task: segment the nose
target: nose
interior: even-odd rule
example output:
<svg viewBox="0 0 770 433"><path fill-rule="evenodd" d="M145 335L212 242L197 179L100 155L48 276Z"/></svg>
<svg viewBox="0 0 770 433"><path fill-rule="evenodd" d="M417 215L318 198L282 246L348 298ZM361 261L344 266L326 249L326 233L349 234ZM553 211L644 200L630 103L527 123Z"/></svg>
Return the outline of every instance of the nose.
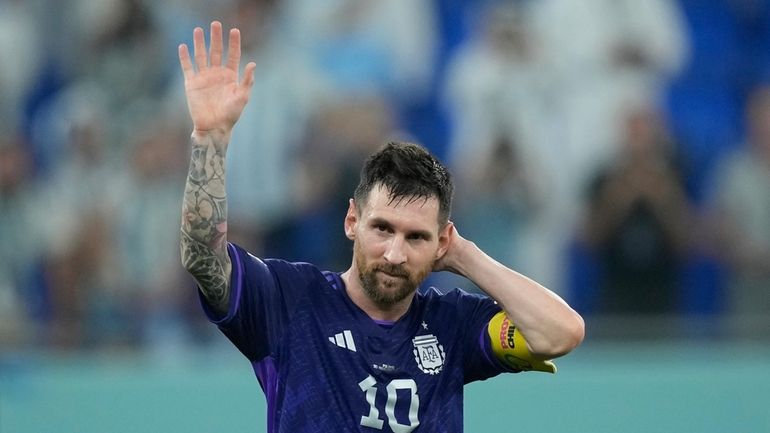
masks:
<svg viewBox="0 0 770 433"><path fill-rule="evenodd" d="M408 260L404 248L404 240L399 236L394 236L390 241L389 245L385 252L384 257L388 262L394 264L399 265L404 263Z"/></svg>

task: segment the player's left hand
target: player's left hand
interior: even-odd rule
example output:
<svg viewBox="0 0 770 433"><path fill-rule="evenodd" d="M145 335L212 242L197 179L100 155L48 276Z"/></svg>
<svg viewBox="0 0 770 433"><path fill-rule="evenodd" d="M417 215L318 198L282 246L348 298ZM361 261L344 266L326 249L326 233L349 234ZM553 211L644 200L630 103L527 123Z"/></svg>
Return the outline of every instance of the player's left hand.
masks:
<svg viewBox="0 0 770 433"><path fill-rule="evenodd" d="M444 230L447 230L446 236L448 237L445 252L440 258L435 261L433 268L433 272L442 271L447 271L462 275L461 269L462 269L461 263L464 262L462 258L474 244L461 236L458 232L454 224L450 221Z"/></svg>

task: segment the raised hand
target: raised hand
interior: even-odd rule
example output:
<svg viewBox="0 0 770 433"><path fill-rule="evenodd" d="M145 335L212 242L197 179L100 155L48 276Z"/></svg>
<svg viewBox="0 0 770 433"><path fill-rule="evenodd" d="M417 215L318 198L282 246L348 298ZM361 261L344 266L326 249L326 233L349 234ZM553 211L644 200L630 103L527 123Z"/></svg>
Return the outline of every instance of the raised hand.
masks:
<svg viewBox="0 0 770 433"><path fill-rule="evenodd" d="M447 238L446 250L442 257L435 261L432 269L434 272L443 271L449 271L464 276L462 268L464 258L464 254L467 254L468 249L472 247L472 243L459 235L454 223L450 222L446 228L445 227Z"/></svg>
<svg viewBox="0 0 770 433"><path fill-rule="evenodd" d="M186 97L194 128L193 134L201 135L219 133L229 137L232 128L239 118L248 99L249 92L254 80L255 62L249 62L245 67L243 79L238 80L241 51L240 31L232 28L229 33L229 50L226 63L223 63L223 45L222 24L215 20L211 25L210 50L207 54L203 28L197 27L193 31L194 54L194 67L187 45L182 43L178 49L180 62L184 76Z"/></svg>

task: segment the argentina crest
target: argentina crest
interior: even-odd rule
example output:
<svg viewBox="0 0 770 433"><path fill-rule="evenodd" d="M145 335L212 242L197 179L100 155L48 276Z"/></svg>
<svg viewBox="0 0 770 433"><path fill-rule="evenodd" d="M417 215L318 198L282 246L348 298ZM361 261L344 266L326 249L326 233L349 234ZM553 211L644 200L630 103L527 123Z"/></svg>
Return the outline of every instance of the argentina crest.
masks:
<svg viewBox="0 0 770 433"><path fill-rule="evenodd" d="M445 353L443 347L433 334L416 336L413 340L414 349L413 351L418 367L425 373L433 375L438 374L442 369L445 358Z"/></svg>

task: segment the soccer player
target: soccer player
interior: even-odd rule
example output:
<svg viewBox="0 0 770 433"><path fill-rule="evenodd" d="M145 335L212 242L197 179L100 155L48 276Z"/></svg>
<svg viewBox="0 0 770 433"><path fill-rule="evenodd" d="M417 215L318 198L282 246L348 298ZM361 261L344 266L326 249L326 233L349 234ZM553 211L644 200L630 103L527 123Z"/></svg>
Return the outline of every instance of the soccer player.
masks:
<svg viewBox="0 0 770 433"><path fill-rule="evenodd" d="M202 28L193 30L194 58L183 44L179 48L188 106L193 123L191 163L184 196L181 247L183 265L196 279L205 313L250 361L267 399L268 432L314 432L459 432L463 430L463 384L504 373L531 370L556 372L550 360L567 353L583 341L584 320L554 293L489 257L473 243L463 238L449 219L453 186L447 169L419 144L390 143L367 159L343 223L346 236L354 242L350 269L340 273L323 271L311 264L259 258L226 241L225 155L230 134L247 101L256 65L248 62L239 82L240 36L237 29L230 30L227 61L223 60L222 24L213 21L208 54ZM432 289L420 293L417 289L431 271L452 270L476 283L489 297L469 294L456 289L444 294Z"/></svg>

